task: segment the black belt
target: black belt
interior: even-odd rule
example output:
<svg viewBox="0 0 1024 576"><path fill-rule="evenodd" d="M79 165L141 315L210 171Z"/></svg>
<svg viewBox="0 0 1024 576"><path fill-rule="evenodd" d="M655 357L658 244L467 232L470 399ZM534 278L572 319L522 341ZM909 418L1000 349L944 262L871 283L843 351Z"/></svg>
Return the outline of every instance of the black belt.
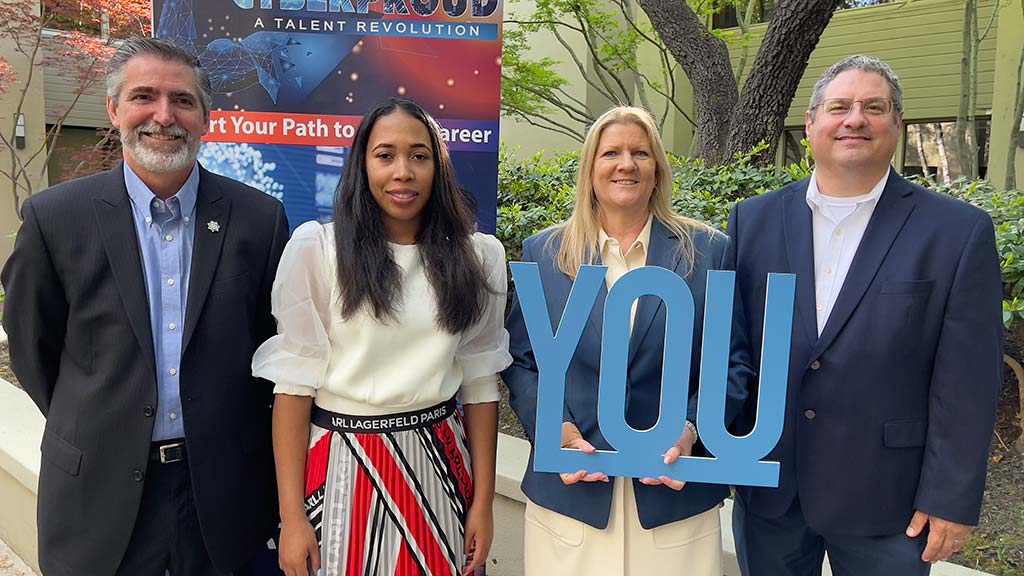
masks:
<svg viewBox="0 0 1024 576"><path fill-rule="evenodd" d="M454 397L446 401L423 409L406 412L371 416L355 415L349 415L332 412L315 405L312 412L311 421L319 427L343 433L378 433L393 432L417 429L431 426L444 420L456 412L458 406Z"/></svg>
<svg viewBox="0 0 1024 576"><path fill-rule="evenodd" d="M150 462L158 462L165 464L184 461L186 458L186 445L184 439L175 440L152 442L149 457Z"/></svg>

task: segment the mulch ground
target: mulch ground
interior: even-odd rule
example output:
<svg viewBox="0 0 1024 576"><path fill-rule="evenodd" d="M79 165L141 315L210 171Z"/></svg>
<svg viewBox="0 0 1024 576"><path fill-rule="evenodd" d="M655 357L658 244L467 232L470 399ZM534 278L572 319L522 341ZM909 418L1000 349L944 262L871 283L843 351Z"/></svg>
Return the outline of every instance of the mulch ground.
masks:
<svg viewBox="0 0 1024 576"><path fill-rule="evenodd" d="M1014 444L1020 435L1019 388L1012 371L1006 368L1003 388L998 411L997 424L991 447L983 506L979 525L959 554L951 558L951 562L1001 576L1024 576L1024 456L1015 451ZM508 404L506 388L502 387L502 398L498 431L525 439L521 426ZM1024 364L1024 329L1014 334L1008 334L1006 352Z"/></svg>

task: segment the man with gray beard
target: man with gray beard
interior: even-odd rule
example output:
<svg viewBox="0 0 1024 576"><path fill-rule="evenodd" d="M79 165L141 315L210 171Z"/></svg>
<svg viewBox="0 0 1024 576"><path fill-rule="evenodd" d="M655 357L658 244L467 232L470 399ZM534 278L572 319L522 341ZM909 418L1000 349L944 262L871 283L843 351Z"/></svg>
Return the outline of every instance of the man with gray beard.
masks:
<svg viewBox="0 0 1024 576"><path fill-rule="evenodd" d="M211 101L209 77L194 57L177 46L158 39L136 38L123 42L108 64L107 110L123 141L123 164L105 173L57 185L25 200L15 250L1 273L6 296L3 324L9 335L12 371L47 419L42 445L38 507L40 565L46 576L110 575L155 576L242 574L277 525L271 435L272 385L250 376L250 363L255 348L277 331L270 310L271 287L289 229L282 205L274 199L240 183L207 172L196 161L201 138L207 131Z"/></svg>

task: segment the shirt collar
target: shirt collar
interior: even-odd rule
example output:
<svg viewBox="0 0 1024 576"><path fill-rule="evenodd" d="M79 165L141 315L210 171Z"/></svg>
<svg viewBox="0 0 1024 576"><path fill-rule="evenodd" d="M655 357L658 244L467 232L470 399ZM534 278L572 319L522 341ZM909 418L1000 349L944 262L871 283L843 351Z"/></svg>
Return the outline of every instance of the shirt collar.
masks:
<svg viewBox="0 0 1024 576"><path fill-rule="evenodd" d="M649 216L644 227L633 243L623 254L624 255L639 245L643 249L645 253L648 252L652 228L653 214ZM602 227L599 229L598 244L603 257L610 241L614 241L617 247L617 241L608 235Z"/></svg>
<svg viewBox="0 0 1024 576"><path fill-rule="evenodd" d="M157 198L153 192L132 169L126 161L123 165L125 182L129 197L134 206L145 215L152 215L152 201ZM197 201L199 178L199 164L196 162L189 176L181 187L171 198L177 198L183 216L188 216L192 214Z"/></svg>
<svg viewBox="0 0 1024 576"><path fill-rule="evenodd" d="M825 197L818 188L816 178L816 170L812 172L806 194L806 202L812 210L821 210L824 204L837 197ZM863 195L854 197L844 198L843 204L860 204L866 202L874 202L880 197L884 189L891 170L887 170L883 176L873 187L869 192Z"/></svg>

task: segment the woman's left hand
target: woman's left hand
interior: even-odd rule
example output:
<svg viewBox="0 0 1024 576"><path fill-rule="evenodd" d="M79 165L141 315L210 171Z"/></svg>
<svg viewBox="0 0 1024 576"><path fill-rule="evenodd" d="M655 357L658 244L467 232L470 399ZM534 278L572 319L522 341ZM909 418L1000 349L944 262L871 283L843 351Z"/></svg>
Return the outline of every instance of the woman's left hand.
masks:
<svg viewBox="0 0 1024 576"><path fill-rule="evenodd" d="M471 575L476 568L484 564L487 560L493 537L493 512L491 503L482 503L471 505L467 518L465 529L465 538L464 551L466 555L466 563L461 571L464 576Z"/></svg>
<svg viewBox="0 0 1024 576"><path fill-rule="evenodd" d="M664 462L667 466L673 463L681 456L690 456L696 440L694 435L689 428L686 428L678 441L663 454ZM674 490L679 491L684 487L686 481L681 481L675 480L666 476L661 476L657 479L651 478L644 478L640 479L641 483L652 486L659 485L664 485Z"/></svg>

